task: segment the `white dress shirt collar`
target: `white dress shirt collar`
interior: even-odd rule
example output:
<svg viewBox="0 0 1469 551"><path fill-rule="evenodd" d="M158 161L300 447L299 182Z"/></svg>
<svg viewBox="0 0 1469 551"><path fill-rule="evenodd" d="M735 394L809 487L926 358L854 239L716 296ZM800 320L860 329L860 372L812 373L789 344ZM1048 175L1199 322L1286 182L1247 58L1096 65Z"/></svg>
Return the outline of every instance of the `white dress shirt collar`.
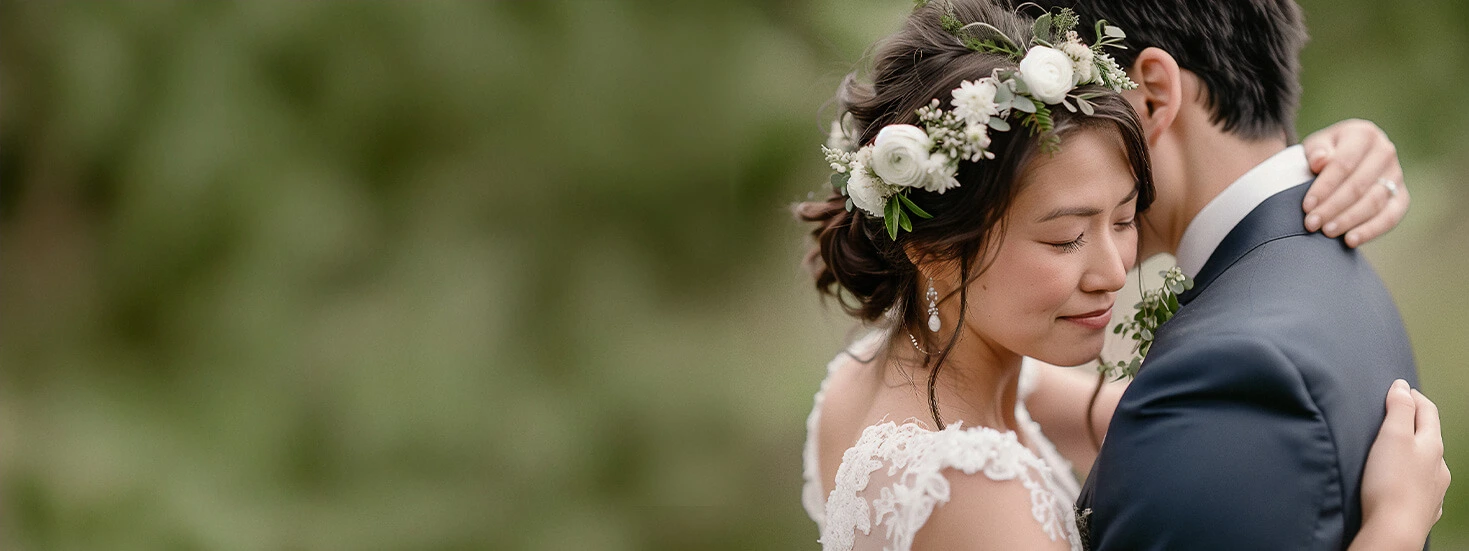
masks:
<svg viewBox="0 0 1469 551"><path fill-rule="evenodd" d="M1205 206L1190 222L1179 244L1176 256L1179 267L1188 277L1195 277L1226 236L1251 212L1269 197L1314 178L1302 146L1296 145L1287 148L1256 166L1240 177Z"/></svg>

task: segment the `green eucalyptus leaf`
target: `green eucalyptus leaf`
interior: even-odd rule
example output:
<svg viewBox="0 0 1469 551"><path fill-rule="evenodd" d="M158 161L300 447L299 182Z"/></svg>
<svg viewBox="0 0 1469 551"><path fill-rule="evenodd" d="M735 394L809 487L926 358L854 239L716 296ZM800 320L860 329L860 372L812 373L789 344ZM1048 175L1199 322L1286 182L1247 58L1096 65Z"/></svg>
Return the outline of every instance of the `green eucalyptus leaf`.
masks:
<svg viewBox="0 0 1469 551"><path fill-rule="evenodd" d="M1033 27L1033 32L1035 37L1040 40L1046 41L1050 41L1051 37L1051 26L1052 16L1049 12L1036 18Z"/></svg>
<svg viewBox="0 0 1469 551"><path fill-rule="evenodd" d="M1027 113L1033 114L1037 112L1037 107L1034 101L1028 97L1020 96L1022 97L1016 97L1013 102L1013 107L1017 110Z"/></svg>
<svg viewBox="0 0 1469 551"><path fill-rule="evenodd" d="M830 181L835 188L844 190L850 178L850 170L849 172L835 173L831 176Z"/></svg>
<svg viewBox="0 0 1469 551"><path fill-rule="evenodd" d="M1013 92L1009 88L1008 86L1001 85L996 87L996 90L994 100L997 104L1005 104L1011 100L1014 96Z"/></svg>
<svg viewBox="0 0 1469 551"><path fill-rule="evenodd" d="M847 198L845 202L845 210L848 212L852 212L854 209L854 204L851 198Z"/></svg>
<svg viewBox="0 0 1469 551"><path fill-rule="evenodd" d="M1001 132L1009 131L1011 128L1010 124L1005 119L998 117L991 117L988 122L988 126L996 131Z"/></svg>
<svg viewBox="0 0 1469 551"><path fill-rule="evenodd" d="M897 211L899 219L899 226L905 231L912 232L912 223L905 210L900 207Z"/></svg>
<svg viewBox="0 0 1469 551"><path fill-rule="evenodd" d="M1077 105L1082 112L1083 113L1088 116L1095 116L1095 109L1092 103L1082 98L1078 97L1076 100Z"/></svg>
<svg viewBox="0 0 1469 551"><path fill-rule="evenodd" d="M1127 38L1125 32L1121 29L1115 26L1107 25L1104 31L1106 36L1112 38L1123 39Z"/></svg>

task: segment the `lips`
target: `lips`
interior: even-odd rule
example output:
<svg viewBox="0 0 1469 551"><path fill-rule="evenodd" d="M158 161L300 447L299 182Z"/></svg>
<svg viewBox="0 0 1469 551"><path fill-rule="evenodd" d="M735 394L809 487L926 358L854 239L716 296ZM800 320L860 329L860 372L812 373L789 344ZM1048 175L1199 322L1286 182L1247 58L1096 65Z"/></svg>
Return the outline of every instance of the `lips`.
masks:
<svg viewBox="0 0 1469 551"><path fill-rule="evenodd" d="M1112 313L1110 309L1102 309L1072 316L1064 316L1059 319L1075 323L1088 329L1095 330L1105 329L1111 318Z"/></svg>

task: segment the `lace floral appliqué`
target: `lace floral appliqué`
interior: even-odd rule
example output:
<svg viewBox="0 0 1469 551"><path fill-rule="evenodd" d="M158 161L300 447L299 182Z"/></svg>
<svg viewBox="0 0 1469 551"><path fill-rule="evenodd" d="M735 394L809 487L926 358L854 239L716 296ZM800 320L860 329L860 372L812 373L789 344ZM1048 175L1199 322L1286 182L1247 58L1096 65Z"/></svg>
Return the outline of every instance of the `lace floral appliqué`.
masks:
<svg viewBox="0 0 1469 551"><path fill-rule="evenodd" d="M852 550L858 534L871 535L873 527L883 529L884 549L909 550L918 531L938 506L950 500L950 483L943 471L950 469L969 475L980 473L994 481L1019 480L1030 493L1032 515L1052 541L1067 540L1073 549L1080 550L1068 493L1058 482L1050 466L1021 444L1013 432L1001 432L985 427L962 428L957 422L940 431L930 431L912 422L901 424L889 422L867 427L855 445L846 451L826 506L822 542L825 549L843 551Z"/></svg>

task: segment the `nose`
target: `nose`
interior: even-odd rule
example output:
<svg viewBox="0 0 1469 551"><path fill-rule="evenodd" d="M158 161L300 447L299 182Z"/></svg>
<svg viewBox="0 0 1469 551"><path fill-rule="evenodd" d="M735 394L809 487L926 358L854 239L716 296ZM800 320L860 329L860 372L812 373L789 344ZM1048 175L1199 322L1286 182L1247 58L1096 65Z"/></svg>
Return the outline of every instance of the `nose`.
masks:
<svg viewBox="0 0 1469 551"><path fill-rule="evenodd" d="M1117 292L1126 284L1126 276L1135 253L1122 249L1127 245L1112 232L1107 232L1106 236L1092 249L1087 268L1081 280L1081 290L1087 292Z"/></svg>

